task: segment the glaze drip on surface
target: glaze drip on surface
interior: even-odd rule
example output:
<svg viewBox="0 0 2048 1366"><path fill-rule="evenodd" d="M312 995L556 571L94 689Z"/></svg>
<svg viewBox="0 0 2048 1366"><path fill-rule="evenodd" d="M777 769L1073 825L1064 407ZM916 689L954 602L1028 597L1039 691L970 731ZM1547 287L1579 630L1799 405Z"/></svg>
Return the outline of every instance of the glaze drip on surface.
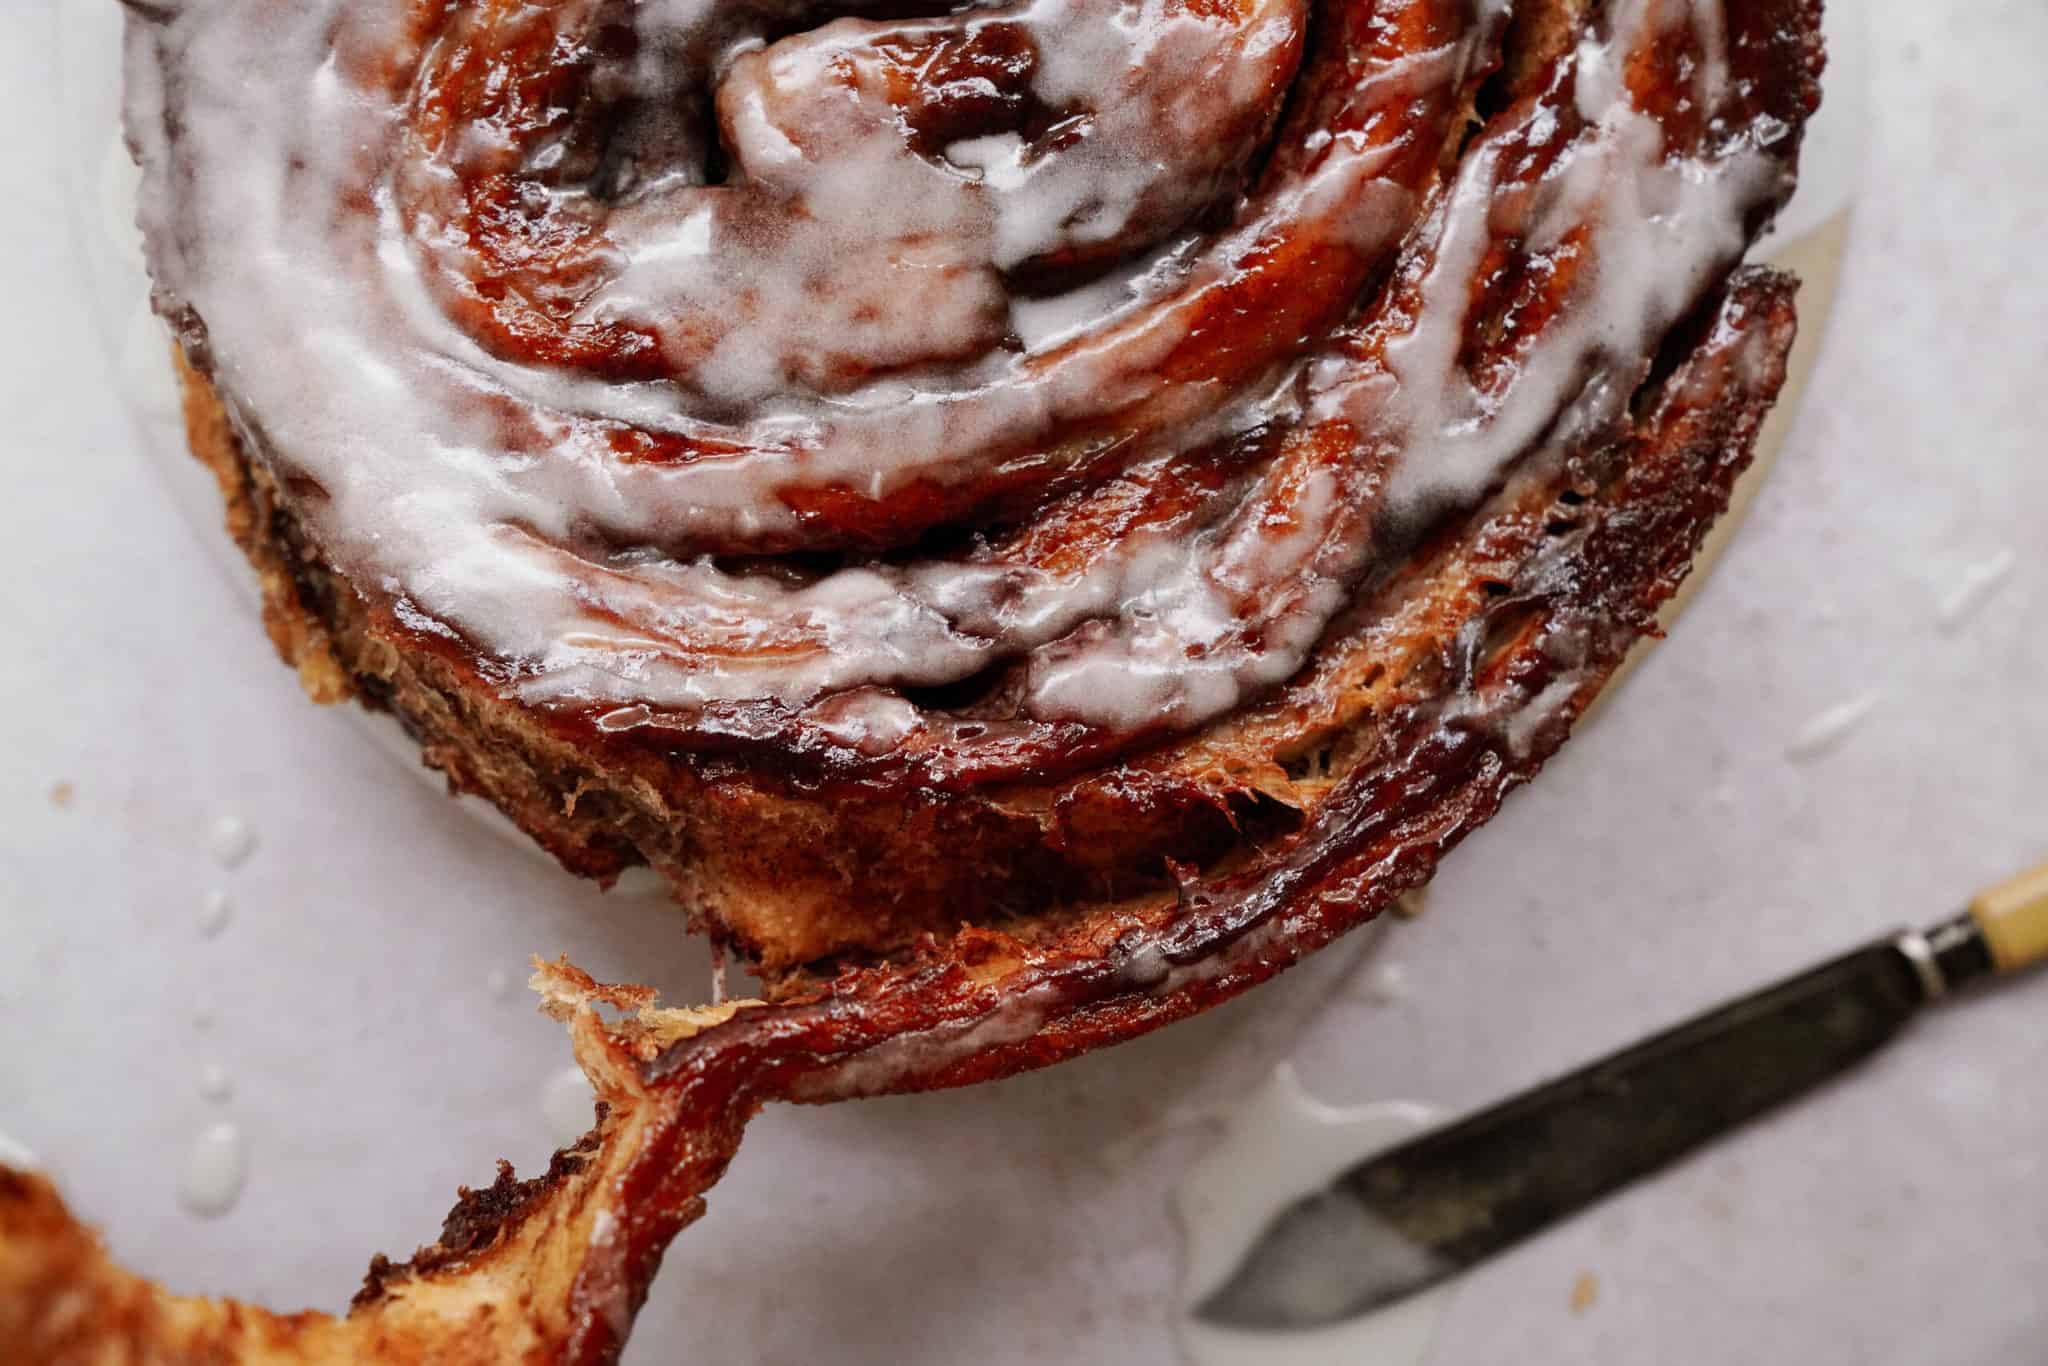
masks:
<svg viewBox="0 0 2048 1366"><path fill-rule="evenodd" d="M1618 0L1539 88L1467 132L1511 18L1503 0L1232 0L1025 0L903 20L780 1L417 5L408 2L164 4L131 25L129 126L145 167L143 209L160 297L323 553L408 631L444 639L513 697L605 732L685 747L771 744L964 784L1038 774L1232 714L1293 677L1377 566L1530 462L1556 462L1618 436L1651 357L1788 191L1791 173L1728 50L1721 0Z"/></svg>

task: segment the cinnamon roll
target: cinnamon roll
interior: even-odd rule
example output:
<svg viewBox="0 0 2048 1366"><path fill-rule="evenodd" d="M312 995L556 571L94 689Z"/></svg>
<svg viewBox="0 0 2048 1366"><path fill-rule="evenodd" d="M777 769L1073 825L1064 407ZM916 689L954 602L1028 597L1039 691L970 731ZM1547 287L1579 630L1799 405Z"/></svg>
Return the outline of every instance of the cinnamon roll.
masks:
<svg viewBox="0 0 2048 1366"><path fill-rule="evenodd" d="M350 1350L598 1362L615 1354L667 1240L690 1219L759 1105L973 1082L1130 1036L1234 994L1380 911L1545 761L1684 574L1776 395L1794 326L1791 281L1740 262L1789 193L1821 66L1817 0L1023 0L953 8L602 0L129 0L129 129L145 170L143 218L160 308L180 338L195 451L220 474L232 530L264 578L271 633L316 697L392 709L454 786L490 798L569 868L602 879L647 863L706 931L759 966L769 1000L607 1030L586 1008L603 989L563 967L542 975L612 1108L545 1181L465 1200L441 1242L404 1267L379 1266L352 1316L306 1330ZM237 1350L256 1339L206 1319Z"/></svg>

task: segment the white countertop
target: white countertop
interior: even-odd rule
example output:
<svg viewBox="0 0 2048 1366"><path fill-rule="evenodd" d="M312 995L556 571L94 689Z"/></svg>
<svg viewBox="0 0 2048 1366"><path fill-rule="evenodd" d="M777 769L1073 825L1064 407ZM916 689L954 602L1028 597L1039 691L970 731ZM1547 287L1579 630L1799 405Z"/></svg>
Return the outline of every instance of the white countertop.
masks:
<svg viewBox="0 0 2048 1366"><path fill-rule="evenodd" d="M1977 884L2048 855L2048 380L2048 282L2038 247L2048 215L2048 108L2039 100L2048 11L2038 0L1874 1L1870 154L1833 330L1805 406L1754 514L1680 626L1541 779L1449 861L1420 920L1398 923L1202 1020L1067 1067L972 1091L765 1115L700 1223L671 1250L628 1361L1168 1362L1178 1239L1165 1192L1213 1135L1195 1116L1291 1053L1308 1088L1330 1101L1408 1097L1451 1109L1486 1100L1897 924L1940 918ZM568 1050L515 986L530 951L697 997L706 959L659 904L601 897L492 834L371 746L359 721L307 705L138 444L113 343L86 298L76 155L59 118L56 3L36 4L0 47L0 126L12 202L0 220L0 381L14 482L1 504L0 859L9 898L0 968L0 1130L37 1152L125 1261L182 1288L339 1309L374 1249L401 1254L433 1235L458 1183L485 1183L499 1154L530 1168L553 1146L539 1097ZM1438 1331L1431 1362L2013 1364L2048 1348L2048 977L1944 1009L1854 1077L1465 1279ZM202 1221L179 1207L177 1178L195 1134L224 1117L247 1135L248 1185L230 1214ZM2017 564L1980 611L1944 628L1943 601L2005 551ZM1868 697L1868 715L1827 753L1789 755L1817 714ZM207 833L223 813L246 818L260 842L239 869L214 861ZM1409 985L1391 1004L1344 988L1348 977L1395 962ZM201 903L216 888L233 902L225 931L201 933ZM199 1093L208 1063L233 1079L225 1103ZM1572 1289L1590 1271L1598 1294L1575 1312Z"/></svg>

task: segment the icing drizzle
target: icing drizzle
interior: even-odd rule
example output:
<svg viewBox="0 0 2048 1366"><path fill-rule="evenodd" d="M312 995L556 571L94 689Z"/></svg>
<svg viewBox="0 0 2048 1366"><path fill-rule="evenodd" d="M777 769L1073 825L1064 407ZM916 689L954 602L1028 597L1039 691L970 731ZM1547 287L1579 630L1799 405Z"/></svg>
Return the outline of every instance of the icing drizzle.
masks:
<svg viewBox="0 0 2048 1366"><path fill-rule="evenodd" d="M802 742L854 762L907 764L942 784L1006 779L1207 724L1270 693L1298 671L1373 568L1447 512L1472 507L1517 467L1615 438L1661 338L1726 270L1791 185L1788 162L1731 66L1721 0L1617 0L1536 89L1463 138L1509 22L1506 0L1123 0L1016 0L915 19L873 18L791 0L485 0L459 8L397 0L158 4L131 24L129 125L145 168L143 219L161 297L324 554L410 628L458 640L511 695L598 727L682 745Z"/></svg>

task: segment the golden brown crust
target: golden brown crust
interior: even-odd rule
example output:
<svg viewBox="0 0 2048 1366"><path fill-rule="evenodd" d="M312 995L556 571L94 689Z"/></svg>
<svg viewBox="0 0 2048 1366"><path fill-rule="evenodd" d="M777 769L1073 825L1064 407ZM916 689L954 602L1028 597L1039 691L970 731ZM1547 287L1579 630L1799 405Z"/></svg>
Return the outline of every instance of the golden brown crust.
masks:
<svg viewBox="0 0 2048 1366"><path fill-rule="evenodd" d="M316 702L354 701L395 714L451 788L490 800L570 871L605 882L636 862L655 866L707 929L775 975L836 955L898 951L927 933L948 934L964 923L1087 907L1166 890L1165 857L1193 863L1266 825L1284 831L1328 775L1297 781L1284 766L1346 726L1360 694L1335 711L1253 714L1181 746L1067 782L971 794L872 792L855 785L794 784L742 765L701 766L583 744L499 695L488 681L379 617L314 555L265 466L247 458L211 385L178 354L190 445L222 487L228 529L257 571L269 637Z"/></svg>
<svg viewBox="0 0 2048 1366"><path fill-rule="evenodd" d="M657 727L608 734L577 713L521 705L462 643L397 617L404 609L347 581L318 552L289 495L236 435L210 379L182 361L192 448L221 481L231 531L260 573L268 632L316 700L356 699L394 712L453 787L489 799L573 872L606 881L636 862L655 868L700 926L754 960L773 982L798 981L811 966L905 955L925 936L949 936L967 924L1037 935L1101 908L1170 896L1185 870L1218 871L1257 862L1295 837L1372 740L1376 724L1420 672L1439 669L1444 639L1514 575L1527 546L1479 555L1478 531L1510 513L1569 526L1569 472L1519 476L1489 504L1446 526L1378 583L1368 583L1297 677L1204 730L1116 753L1098 764L1071 753L1026 780L949 782L816 752L799 730L751 735L723 750ZM1816 98L1817 24L1806 0L1755 0L1741 17L1738 66L1757 118L1793 129ZM1491 100L1534 99L1589 12L1575 0L1520 7ZM1082 536L1100 501L1052 507L1023 535ZM1512 362L1513 325L1478 340ZM1413 12L1425 30L1461 8L1422 6ZM1671 72L1644 71L1644 81L1678 80ZM1555 282L1540 301L1564 307ZM1789 158L1796 131L1774 153Z"/></svg>

